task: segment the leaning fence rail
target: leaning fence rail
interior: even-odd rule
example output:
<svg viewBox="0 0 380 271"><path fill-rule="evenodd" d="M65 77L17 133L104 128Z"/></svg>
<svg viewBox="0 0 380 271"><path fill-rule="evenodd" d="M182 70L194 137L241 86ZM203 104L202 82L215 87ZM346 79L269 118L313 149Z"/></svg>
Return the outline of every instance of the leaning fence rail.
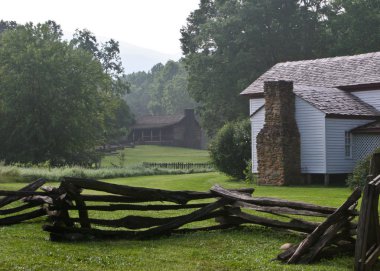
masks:
<svg viewBox="0 0 380 271"><path fill-rule="evenodd" d="M27 185L21 189L17 191L8 191L0 190L0 196L4 196L0 200L0 226L11 225L16 224L39 217L46 216L46 211L42 206L41 201L30 201L27 199L31 196L35 196L42 197L49 195L45 192L35 192L40 188L46 183L46 179L38 179L38 180ZM20 201L18 204L14 205L14 203Z"/></svg>
<svg viewBox="0 0 380 271"><path fill-rule="evenodd" d="M370 173L368 177L369 182L364 189L360 212L355 251L355 271L364 271L371 270L378 259L380 255L380 235L379 214L378 210L380 190L380 153L375 153L372 157L370 165Z"/></svg>

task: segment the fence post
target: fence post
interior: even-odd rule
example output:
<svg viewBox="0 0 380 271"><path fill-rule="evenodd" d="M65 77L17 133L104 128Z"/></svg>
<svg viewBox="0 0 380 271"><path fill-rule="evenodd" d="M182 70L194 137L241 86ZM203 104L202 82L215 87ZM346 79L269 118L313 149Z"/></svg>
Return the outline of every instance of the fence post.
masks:
<svg viewBox="0 0 380 271"><path fill-rule="evenodd" d="M366 271L371 269L380 255L380 232L378 207L380 187L380 154L378 153L372 156L370 164L370 173L367 179L371 181L365 185L362 201L357 231L357 238L355 248L355 264L354 271Z"/></svg>

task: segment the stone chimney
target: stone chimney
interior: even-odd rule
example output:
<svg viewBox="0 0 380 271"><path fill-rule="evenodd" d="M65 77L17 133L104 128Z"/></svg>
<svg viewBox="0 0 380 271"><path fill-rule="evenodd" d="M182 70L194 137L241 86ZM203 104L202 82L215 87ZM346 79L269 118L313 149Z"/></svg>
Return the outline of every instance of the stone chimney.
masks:
<svg viewBox="0 0 380 271"><path fill-rule="evenodd" d="M190 117L195 118L195 114L194 109L184 109L184 114L186 117Z"/></svg>
<svg viewBox="0 0 380 271"><path fill-rule="evenodd" d="M268 185L288 185L301 183L300 158L300 137L295 118L295 96L293 92L293 82L287 81L266 81L264 84L265 110L265 123L263 128L259 133L257 137L257 152L258 162L259 184Z"/></svg>

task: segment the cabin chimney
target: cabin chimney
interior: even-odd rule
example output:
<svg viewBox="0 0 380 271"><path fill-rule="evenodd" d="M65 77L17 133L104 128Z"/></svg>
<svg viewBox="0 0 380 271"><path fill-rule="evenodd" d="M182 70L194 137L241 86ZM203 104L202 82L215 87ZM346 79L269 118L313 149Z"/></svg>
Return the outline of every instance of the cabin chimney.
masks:
<svg viewBox="0 0 380 271"><path fill-rule="evenodd" d="M184 109L184 115L187 117L191 117L195 118L195 116L194 109Z"/></svg>
<svg viewBox="0 0 380 271"><path fill-rule="evenodd" d="M295 96L293 92L293 82L289 81L266 81L264 84L265 110L265 123L263 128L259 133L257 137L257 150L258 162L259 184L268 185L285 185L298 184L301 182L300 161L300 137L295 117Z"/></svg>

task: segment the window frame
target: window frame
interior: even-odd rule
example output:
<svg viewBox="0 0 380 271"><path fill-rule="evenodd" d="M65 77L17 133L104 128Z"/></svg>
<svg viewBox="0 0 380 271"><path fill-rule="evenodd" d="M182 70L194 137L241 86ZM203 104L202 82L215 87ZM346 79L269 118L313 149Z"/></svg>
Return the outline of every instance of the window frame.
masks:
<svg viewBox="0 0 380 271"><path fill-rule="evenodd" d="M344 150L345 158L348 159L352 159L352 133L349 131L345 131L344 138Z"/></svg>

